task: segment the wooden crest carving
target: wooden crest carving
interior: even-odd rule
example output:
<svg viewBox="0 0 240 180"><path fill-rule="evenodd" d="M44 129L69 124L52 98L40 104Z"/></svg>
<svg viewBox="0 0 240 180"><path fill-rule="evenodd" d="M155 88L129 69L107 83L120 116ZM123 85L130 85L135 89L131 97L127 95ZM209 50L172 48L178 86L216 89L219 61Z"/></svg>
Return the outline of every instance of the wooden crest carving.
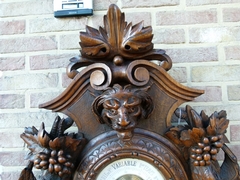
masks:
<svg viewBox="0 0 240 180"><path fill-rule="evenodd" d="M215 112L209 117L203 111L199 114L188 105L185 110L177 108L183 103L191 100L204 93L203 91L186 87L175 81L167 72L172 66L172 61L165 51L160 49L154 49L152 41L153 36L151 27L144 27L142 22L135 25L125 22L125 16L116 5L111 5L107 13L103 18L104 26L97 29L87 26L86 31L80 33L81 56L72 58L67 69L67 75L74 80L63 93L56 98L46 103L40 105L39 107L66 114L68 118L62 119L57 117L50 132L46 131L43 123L38 131L35 127L27 128L21 136L28 146L30 153L28 157L30 173L33 166L44 171L42 179L69 180L100 180L113 177L111 173L116 172L113 178L118 180L133 177L143 180L137 173L129 174L120 173L115 169L132 168L141 171L140 166L136 167L137 163L148 166L150 170L146 172L151 180L151 171L155 173L156 179L188 179L206 179L211 180L224 179L239 180L239 167L235 156L226 145L227 139L224 135L229 122L226 117L226 111ZM171 123L173 115L185 121L187 124L173 127ZM220 168L216 156L221 148L225 154L225 160ZM78 129L77 133L68 134L64 131L71 126L74 121ZM21 177L28 177L24 170Z"/></svg>

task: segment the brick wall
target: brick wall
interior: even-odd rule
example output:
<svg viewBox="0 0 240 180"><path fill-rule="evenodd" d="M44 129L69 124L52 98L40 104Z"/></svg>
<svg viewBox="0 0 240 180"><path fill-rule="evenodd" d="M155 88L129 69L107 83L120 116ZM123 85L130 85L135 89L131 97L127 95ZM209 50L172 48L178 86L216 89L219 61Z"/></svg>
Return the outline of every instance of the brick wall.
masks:
<svg viewBox="0 0 240 180"><path fill-rule="evenodd" d="M126 21L136 23L144 19L144 25L153 25L155 48L165 49L172 59L174 64L170 74L178 81L188 86L206 90L206 93L189 104L195 108L198 112L203 109L208 114L223 109L227 111L230 122L227 135L230 140L232 149L240 160L240 118L238 113L240 109L240 7L240 0L154 0L150 1L142 0L94 0L94 16L58 19L53 17L53 0L0 0L0 120L0 180L16 180L26 162L21 159L26 152L23 141L19 137L25 126L39 126L42 120L47 126L51 126L56 114L38 108L38 104L48 101L60 94L71 81L65 76L65 68L68 63L68 59L79 54L79 31L84 29L86 24L97 28L102 22L102 18L110 4L115 3L126 13Z"/></svg>

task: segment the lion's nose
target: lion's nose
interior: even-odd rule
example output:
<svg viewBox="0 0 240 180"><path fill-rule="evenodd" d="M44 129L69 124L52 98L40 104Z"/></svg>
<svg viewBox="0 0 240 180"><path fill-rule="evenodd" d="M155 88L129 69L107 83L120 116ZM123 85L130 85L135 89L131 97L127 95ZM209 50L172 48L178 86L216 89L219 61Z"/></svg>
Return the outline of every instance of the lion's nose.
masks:
<svg viewBox="0 0 240 180"><path fill-rule="evenodd" d="M130 123L131 122L126 119L121 118L118 122L119 125L123 127L125 127L130 124Z"/></svg>
<svg viewBox="0 0 240 180"><path fill-rule="evenodd" d="M130 121L128 119L128 114L125 108L121 108L120 110L119 108L120 112L119 113L120 117L117 123L121 126L124 127L125 127L130 124Z"/></svg>

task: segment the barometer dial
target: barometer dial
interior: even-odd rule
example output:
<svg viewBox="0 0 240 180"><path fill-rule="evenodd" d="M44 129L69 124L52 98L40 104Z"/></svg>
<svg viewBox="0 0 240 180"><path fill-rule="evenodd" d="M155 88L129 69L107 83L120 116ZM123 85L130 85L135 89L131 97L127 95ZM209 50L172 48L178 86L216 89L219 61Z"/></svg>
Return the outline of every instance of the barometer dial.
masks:
<svg viewBox="0 0 240 180"><path fill-rule="evenodd" d="M97 177L97 180L165 180L165 179L162 173L156 168L151 164L145 161L139 159L131 158L123 158L125 159L121 159L114 161L106 166L99 174Z"/></svg>

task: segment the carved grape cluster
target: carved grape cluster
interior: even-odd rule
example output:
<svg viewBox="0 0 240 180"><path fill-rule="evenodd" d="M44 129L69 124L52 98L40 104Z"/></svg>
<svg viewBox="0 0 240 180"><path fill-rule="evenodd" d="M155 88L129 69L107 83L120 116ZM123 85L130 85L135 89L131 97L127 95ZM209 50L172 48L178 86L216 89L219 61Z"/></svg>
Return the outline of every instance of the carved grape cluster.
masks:
<svg viewBox="0 0 240 180"><path fill-rule="evenodd" d="M62 150L50 150L47 152L41 152L39 153L34 161L34 166L38 169L42 169L47 170L51 173L55 173L59 175L61 177L66 174L68 175L71 174L71 170L74 168L74 164L71 161L72 157L68 154L64 154L64 151Z"/></svg>
<svg viewBox="0 0 240 180"><path fill-rule="evenodd" d="M215 135L217 136L205 137L203 138L201 143L200 141L197 146L191 148L191 158L195 161L193 162L194 166L202 166L209 165L211 164L211 160L217 160L217 154L222 146L223 146L223 143L221 141L223 137L223 135Z"/></svg>

